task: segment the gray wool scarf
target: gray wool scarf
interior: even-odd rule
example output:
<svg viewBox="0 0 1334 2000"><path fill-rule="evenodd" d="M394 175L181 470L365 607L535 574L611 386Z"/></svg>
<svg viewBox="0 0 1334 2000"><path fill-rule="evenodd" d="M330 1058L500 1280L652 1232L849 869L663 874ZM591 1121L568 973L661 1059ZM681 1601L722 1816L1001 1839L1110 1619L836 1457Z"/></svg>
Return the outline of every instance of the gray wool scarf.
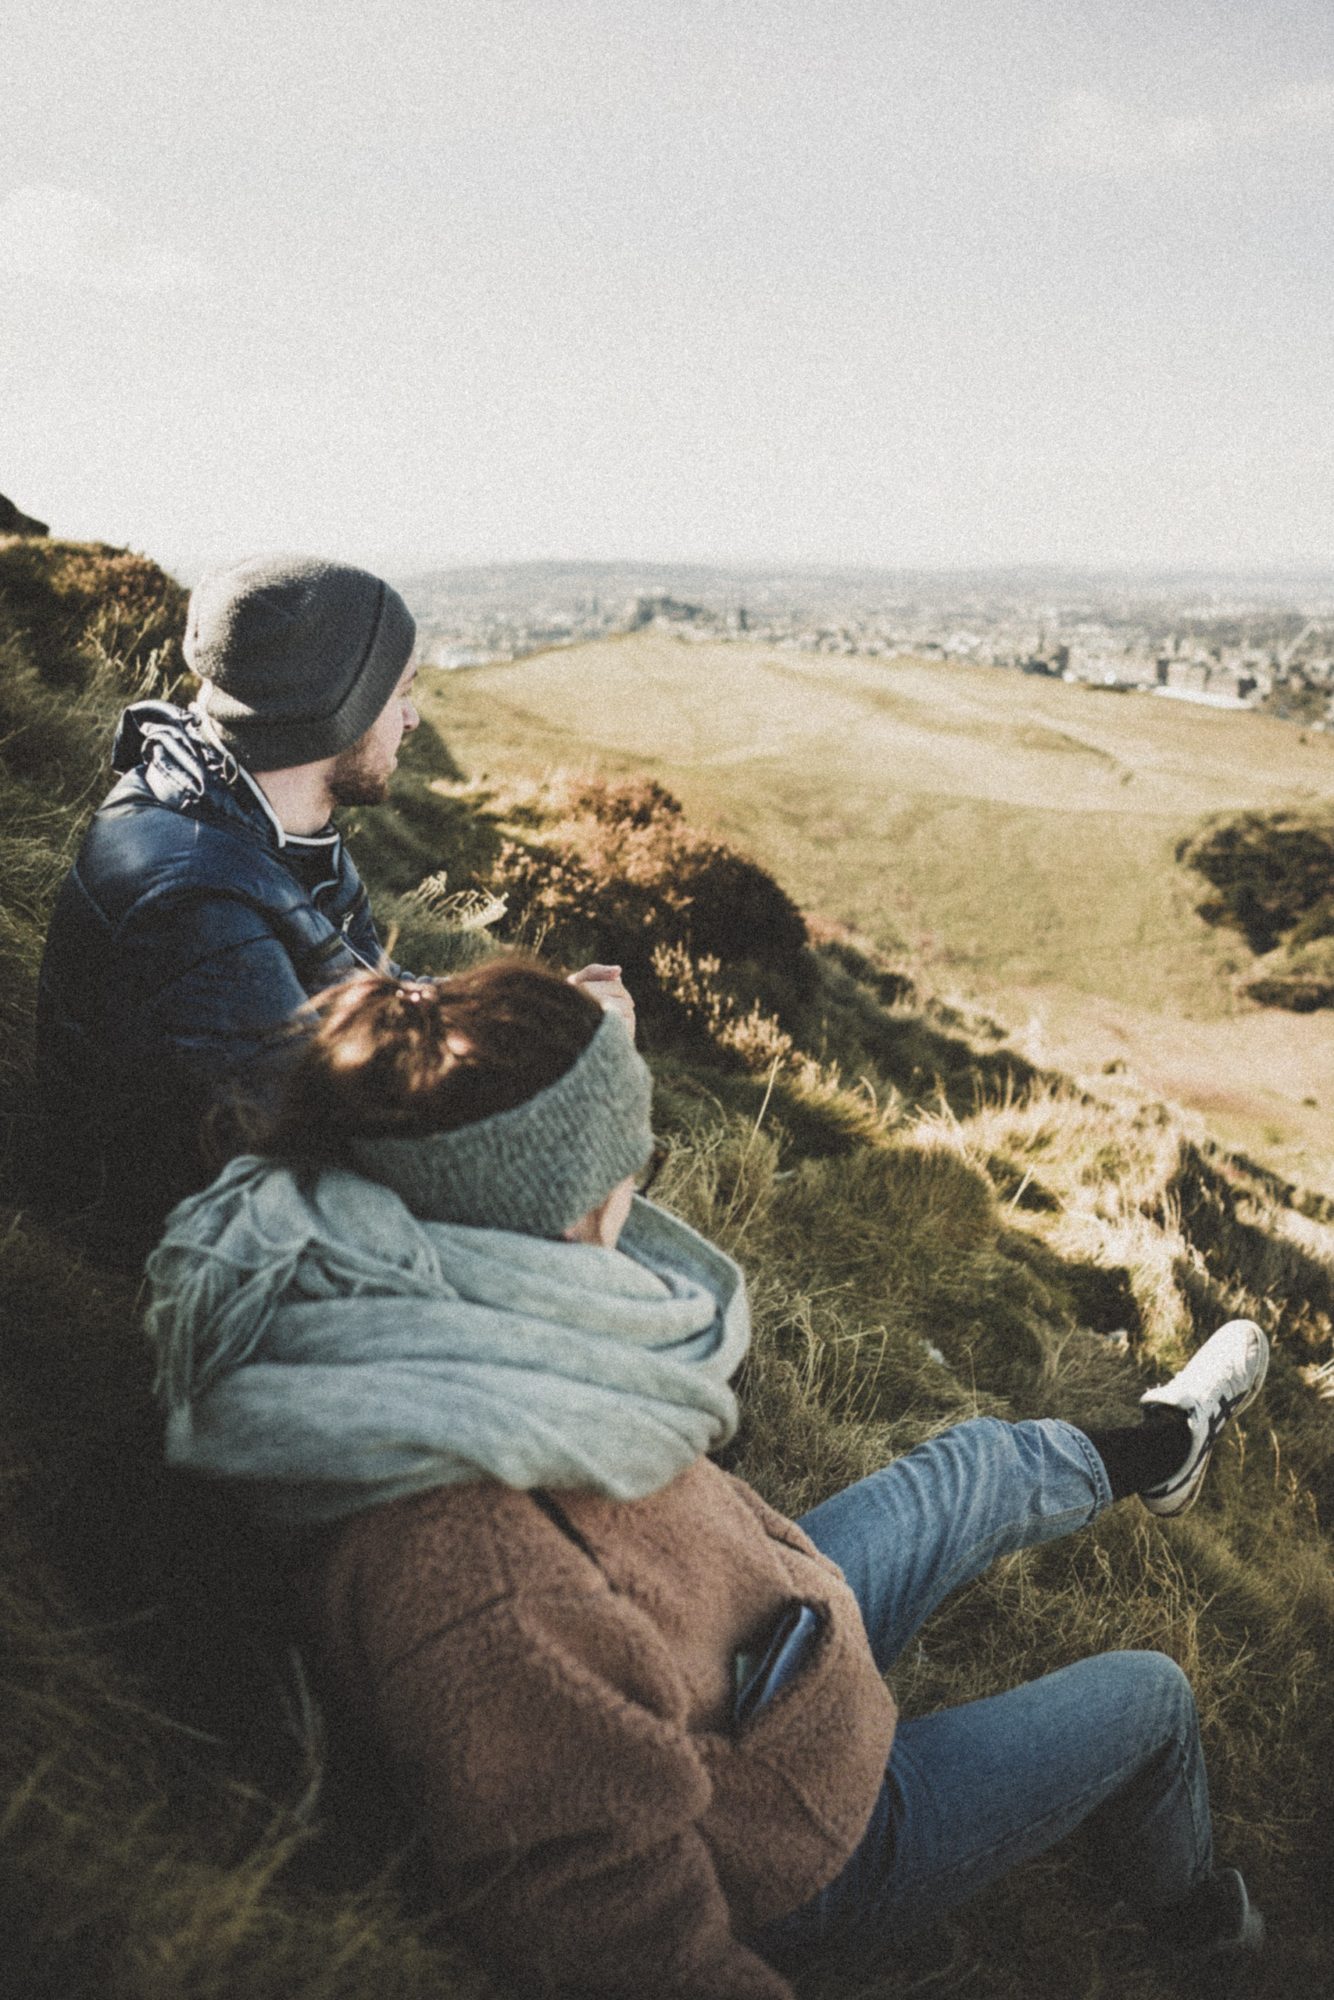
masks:
<svg viewBox="0 0 1334 2000"><path fill-rule="evenodd" d="M157 1392L166 1413L169 1463L213 1478L238 1481L263 1515L288 1526L333 1519L433 1487L488 1478L519 1489L589 1490L627 1501L654 1492L734 1433L738 1410L729 1382L749 1344L749 1319L742 1273L727 1256L665 1211L638 1198L617 1249L416 1219L393 1190L340 1167L303 1173L250 1155L232 1162L208 1189L177 1206L148 1265L147 1335L158 1359Z"/></svg>

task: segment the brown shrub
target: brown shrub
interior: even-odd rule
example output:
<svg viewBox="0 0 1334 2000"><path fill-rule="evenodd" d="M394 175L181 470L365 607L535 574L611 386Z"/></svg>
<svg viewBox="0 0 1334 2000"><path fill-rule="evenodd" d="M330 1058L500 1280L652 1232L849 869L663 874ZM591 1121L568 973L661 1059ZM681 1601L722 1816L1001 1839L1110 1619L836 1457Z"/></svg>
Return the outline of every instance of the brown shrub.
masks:
<svg viewBox="0 0 1334 2000"><path fill-rule="evenodd" d="M1242 990L1251 998L1263 1004L1282 1007L1295 1012L1311 1012L1334 1005L1334 936L1311 926L1330 919L1315 912L1283 944L1260 960L1253 975L1244 982ZM1329 899L1323 900L1321 911L1328 912Z"/></svg>
<svg viewBox="0 0 1334 2000"><path fill-rule="evenodd" d="M623 782L597 778L566 785L551 801L558 818L544 841L505 841L485 885L506 899L511 927L528 943L571 964L594 958L621 964L646 1019L667 1040L726 1051L730 1060L757 1060L761 1045L779 1051L782 1015L809 997L815 975L801 912L766 870L721 842L690 829L674 797L650 777ZM701 972L692 981L684 970L693 964Z"/></svg>
<svg viewBox="0 0 1334 2000"><path fill-rule="evenodd" d="M85 660L112 654L131 672L142 669L155 654L159 668L170 676L185 670L179 644L185 622L186 592L167 573L145 556L106 544L16 539L0 544L0 595L30 659L44 678L65 686L80 679Z"/></svg>
<svg viewBox="0 0 1334 2000"><path fill-rule="evenodd" d="M1334 859L1334 812L1324 806L1314 809L1246 812L1228 819L1214 821L1179 846L1176 857L1203 875L1215 892L1200 905L1200 914L1210 922L1227 924L1241 930L1253 952L1270 952L1286 934L1326 904Z"/></svg>
<svg viewBox="0 0 1334 2000"><path fill-rule="evenodd" d="M655 823L683 817L683 808L673 795L655 780L647 776L621 780L596 776L571 782L563 796L565 811L573 818L593 819L610 826L645 828Z"/></svg>

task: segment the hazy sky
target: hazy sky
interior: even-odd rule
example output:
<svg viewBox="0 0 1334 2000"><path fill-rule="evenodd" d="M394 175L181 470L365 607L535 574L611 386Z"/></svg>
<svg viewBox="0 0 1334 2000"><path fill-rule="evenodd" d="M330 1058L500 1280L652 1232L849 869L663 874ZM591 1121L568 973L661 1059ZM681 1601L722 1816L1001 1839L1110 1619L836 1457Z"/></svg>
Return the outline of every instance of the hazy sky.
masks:
<svg viewBox="0 0 1334 2000"><path fill-rule="evenodd" d="M62 533L121 541L182 564L278 545L395 564L560 556L950 565L1005 561L1329 563L1334 512L1334 3L1326 0L664 0L236 0L208 9L165 0L5 0L0 48L0 489Z"/></svg>

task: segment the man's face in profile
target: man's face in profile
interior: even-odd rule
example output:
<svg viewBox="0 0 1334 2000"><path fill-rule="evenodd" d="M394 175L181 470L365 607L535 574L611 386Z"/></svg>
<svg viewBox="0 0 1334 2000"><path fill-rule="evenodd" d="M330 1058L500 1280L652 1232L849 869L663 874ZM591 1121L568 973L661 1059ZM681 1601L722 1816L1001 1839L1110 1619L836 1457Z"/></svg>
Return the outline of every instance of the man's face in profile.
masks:
<svg viewBox="0 0 1334 2000"><path fill-rule="evenodd" d="M418 725L419 716L410 694L417 670L415 663L410 663L380 715L361 737L338 755L329 774L329 789L335 806L375 805L385 800L403 737Z"/></svg>

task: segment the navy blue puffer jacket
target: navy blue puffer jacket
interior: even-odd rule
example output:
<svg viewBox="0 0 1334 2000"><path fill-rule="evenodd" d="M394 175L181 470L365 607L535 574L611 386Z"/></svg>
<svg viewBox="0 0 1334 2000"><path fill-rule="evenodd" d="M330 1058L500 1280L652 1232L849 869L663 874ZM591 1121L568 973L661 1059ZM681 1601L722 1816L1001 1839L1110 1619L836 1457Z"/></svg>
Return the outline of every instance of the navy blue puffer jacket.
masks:
<svg viewBox="0 0 1334 2000"><path fill-rule="evenodd" d="M285 1025L306 998L364 964L397 971L384 960L363 885L334 828L310 839L285 835L252 780L206 738L193 714L165 702L144 702L124 712L113 751L113 767L124 774L96 814L56 904L40 974L36 1049L55 1176L64 1205L84 1210L88 1233L99 1246L134 1260L150 1243L168 1207L207 1178L197 1144L200 1121L211 1104L237 1089L254 1098L267 1095L295 1045Z"/></svg>

